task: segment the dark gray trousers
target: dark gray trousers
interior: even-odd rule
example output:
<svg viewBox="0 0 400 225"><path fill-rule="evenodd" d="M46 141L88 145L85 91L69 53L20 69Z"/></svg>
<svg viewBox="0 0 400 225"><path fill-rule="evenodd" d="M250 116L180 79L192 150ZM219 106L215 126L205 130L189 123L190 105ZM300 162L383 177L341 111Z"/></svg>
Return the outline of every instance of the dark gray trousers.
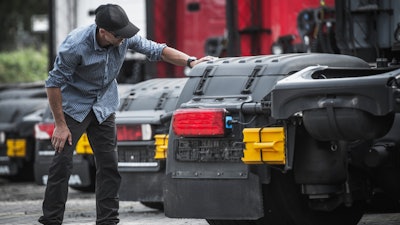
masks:
<svg viewBox="0 0 400 225"><path fill-rule="evenodd" d="M67 124L72 134L72 147L67 142L62 152L56 153L50 166L48 180L43 203L43 216L39 217L39 222L43 224L62 224L68 193L68 182L72 169L72 157L77 141L86 130L89 141L93 150L96 164L96 209L97 217L96 224L101 225L117 224L119 221L118 217L119 201L118 194L121 178L118 169L118 158L116 144L116 137L115 114L112 114L107 120L100 124L97 120L92 110L82 123L76 121L67 115L65 115Z"/></svg>

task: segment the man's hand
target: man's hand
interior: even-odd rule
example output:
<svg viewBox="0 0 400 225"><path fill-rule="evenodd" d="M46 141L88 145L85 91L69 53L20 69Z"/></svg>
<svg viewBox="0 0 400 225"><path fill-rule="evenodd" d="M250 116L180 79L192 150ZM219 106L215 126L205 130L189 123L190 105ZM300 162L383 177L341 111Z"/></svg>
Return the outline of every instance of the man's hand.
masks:
<svg viewBox="0 0 400 225"><path fill-rule="evenodd" d="M198 64L202 62L217 60L219 58L217 57L210 56L207 56L203 57L199 59L192 62L191 65L193 67Z"/></svg>
<svg viewBox="0 0 400 225"><path fill-rule="evenodd" d="M63 149L66 142L67 140L69 145L72 145L72 136L70 131L65 121L64 112L63 114L62 105L62 100L61 89L58 87L52 87L50 88L46 88L48 98L50 107L52 111L55 123L55 129L54 129L51 141L53 147L56 151L57 152L61 152Z"/></svg>
<svg viewBox="0 0 400 225"><path fill-rule="evenodd" d="M162 52L161 57L165 62L168 62L174 64L174 65L185 66L187 65L187 61L190 56L176 49L169 47L165 47ZM218 57L208 56L206 56L191 62L190 65L192 67L199 63L218 59Z"/></svg>
<svg viewBox="0 0 400 225"><path fill-rule="evenodd" d="M56 126L53 132L52 138L51 141L52 145L56 152L61 152L64 148L66 142L68 141L68 145L72 145L72 136L70 131L68 127L66 125L64 126Z"/></svg>

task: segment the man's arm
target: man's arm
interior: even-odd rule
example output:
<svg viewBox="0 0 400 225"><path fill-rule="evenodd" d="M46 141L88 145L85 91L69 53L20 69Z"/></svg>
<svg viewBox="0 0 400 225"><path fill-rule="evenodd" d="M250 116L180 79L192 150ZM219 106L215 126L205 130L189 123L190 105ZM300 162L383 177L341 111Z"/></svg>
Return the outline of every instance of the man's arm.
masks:
<svg viewBox="0 0 400 225"><path fill-rule="evenodd" d="M53 87L46 88L48 98L50 107L52 111L55 122L55 128L51 139L52 145L57 152L61 152L63 149L66 142L67 140L69 145L72 145L72 136L68 127L65 120L64 114L62 108L62 97L60 88Z"/></svg>
<svg viewBox="0 0 400 225"><path fill-rule="evenodd" d="M175 65L182 66L186 66L188 60L190 56L176 49L169 47L165 47L162 52L162 60ZM191 67L192 67L199 63L212 60L216 58L215 57L209 56L205 56L205 57L198 59L190 63Z"/></svg>

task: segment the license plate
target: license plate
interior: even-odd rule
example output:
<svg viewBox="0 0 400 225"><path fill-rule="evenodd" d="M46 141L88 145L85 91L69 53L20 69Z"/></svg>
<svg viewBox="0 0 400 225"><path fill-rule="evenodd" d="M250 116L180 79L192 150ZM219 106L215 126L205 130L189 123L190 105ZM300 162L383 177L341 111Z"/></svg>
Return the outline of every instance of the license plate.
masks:
<svg viewBox="0 0 400 225"><path fill-rule="evenodd" d="M7 139L7 156L10 157L25 157L26 155L26 140L24 139Z"/></svg>
<svg viewBox="0 0 400 225"><path fill-rule="evenodd" d="M92 149L88 140L87 134L85 133L84 133L79 140L76 146L76 153L79 154L93 154L93 153Z"/></svg>

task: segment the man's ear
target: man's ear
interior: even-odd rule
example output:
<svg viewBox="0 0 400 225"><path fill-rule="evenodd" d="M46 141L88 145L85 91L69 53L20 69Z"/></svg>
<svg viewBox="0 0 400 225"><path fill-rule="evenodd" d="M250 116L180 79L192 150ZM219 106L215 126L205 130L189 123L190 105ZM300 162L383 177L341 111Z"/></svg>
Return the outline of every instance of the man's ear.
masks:
<svg viewBox="0 0 400 225"><path fill-rule="evenodd" d="M106 30L102 28L99 28L99 33L103 35L106 33Z"/></svg>

